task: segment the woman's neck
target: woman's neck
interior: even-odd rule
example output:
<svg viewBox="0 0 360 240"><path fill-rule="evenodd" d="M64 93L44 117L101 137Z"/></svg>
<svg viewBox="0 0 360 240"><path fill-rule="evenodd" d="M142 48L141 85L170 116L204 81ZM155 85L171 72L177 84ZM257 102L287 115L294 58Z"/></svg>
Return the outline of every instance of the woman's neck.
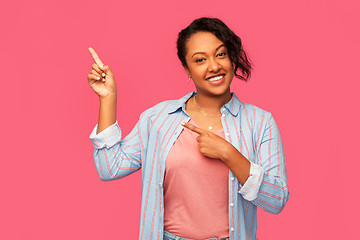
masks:
<svg viewBox="0 0 360 240"><path fill-rule="evenodd" d="M224 95L213 96L202 94L198 92L197 93L195 97L194 95L194 100L197 105L203 110L204 110L209 113L218 113L221 107L225 104L231 99L231 95L230 90L223 94Z"/></svg>

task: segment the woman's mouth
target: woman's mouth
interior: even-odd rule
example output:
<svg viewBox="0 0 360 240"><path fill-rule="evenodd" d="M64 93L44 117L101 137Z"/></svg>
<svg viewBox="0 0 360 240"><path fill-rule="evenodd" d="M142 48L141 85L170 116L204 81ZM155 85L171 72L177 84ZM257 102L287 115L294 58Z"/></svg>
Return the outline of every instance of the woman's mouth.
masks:
<svg viewBox="0 0 360 240"><path fill-rule="evenodd" d="M215 85L222 84L220 83L224 82L225 78L224 79L225 73L224 75L220 75L212 77L208 79L205 80L209 82L209 84Z"/></svg>

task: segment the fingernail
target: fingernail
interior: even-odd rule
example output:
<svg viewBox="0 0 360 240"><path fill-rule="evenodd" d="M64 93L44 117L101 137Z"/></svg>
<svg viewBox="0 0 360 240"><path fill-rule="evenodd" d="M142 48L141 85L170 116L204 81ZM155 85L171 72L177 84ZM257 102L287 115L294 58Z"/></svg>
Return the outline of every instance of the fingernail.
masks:
<svg viewBox="0 0 360 240"><path fill-rule="evenodd" d="M105 73L102 73L102 76L105 77Z"/></svg>
<svg viewBox="0 0 360 240"><path fill-rule="evenodd" d="M102 81L105 82L105 78L103 78Z"/></svg>
<svg viewBox="0 0 360 240"><path fill-rule="evenodd" d="M100 80L100 77L97 77L98 80Z"/></svg>
<svg viewBox="0 0 360 240"><path fill-rule="evenodd" d="M185 124L185 122L183 122L180 124L184 126Z"/></svg>
<svg viewBox="0 0 360 240"><path fill-rule="evenodd" d="M98 65L102 68L104 67L102 64Z"/></svg>

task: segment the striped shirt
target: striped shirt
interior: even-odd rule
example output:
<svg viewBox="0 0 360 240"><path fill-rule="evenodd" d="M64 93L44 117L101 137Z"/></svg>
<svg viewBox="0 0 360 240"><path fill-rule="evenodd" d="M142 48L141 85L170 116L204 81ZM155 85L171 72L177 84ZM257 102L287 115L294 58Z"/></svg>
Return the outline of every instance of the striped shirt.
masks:
<svg viewBox="0 0 360 240"><path fill-rule="evenodd" d="M100 179L105 181L119 179L141 169L142 183L142 193L139 240L146 240L163 239L163 215L164 211L163 184L165 168L165 161L171 147L183 129L181 122L188 122L190 117L185 110L185 102L196 93L192 92L177 100L170 100L162 102L144 111L133 129L125 138L121 140L121 131L117 122L97 134L97 124L89 136L94 147L94 160ZM230 169L228 181L229 193L228 199L229 221L229 236L231 240L239 240L256 239L257 221L257 207L274 214L280 213L289 198L283 147L279 130L273 117L270 113L255 106L240 101L235 94L231 92L232 98L220 109L222 114L221 120L226 139L251 162L250 175L245 184L241 185Z"/></svg>

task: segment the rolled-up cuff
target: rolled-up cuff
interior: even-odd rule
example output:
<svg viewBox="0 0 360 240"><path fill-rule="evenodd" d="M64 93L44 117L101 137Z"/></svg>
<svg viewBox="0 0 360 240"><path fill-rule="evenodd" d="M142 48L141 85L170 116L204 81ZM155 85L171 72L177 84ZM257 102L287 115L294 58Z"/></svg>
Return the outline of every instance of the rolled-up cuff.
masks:
<svg viewBox="0 0 360 240"><path fill-rule="evenodd" d="M243 197L245 199L249 201L252 201L257 198L258 194L262 181L264 173L264 171L262 167L252 162L251 161L250 174L247 180L243 186L242 187L240 183L239 186L239 191L238 191Z"/></svg>
<svg viewBox="0 0 360 240"><path fill-rule="evenodd" d="M121 130L119 126L117 120L114 124L108 127L102 131L100 133L96 134L98 126L98 124L96 124L89 137L92 142L94 148L96 149L100 149L105 147L110 148L114 145L121 140Z"/></svg>

